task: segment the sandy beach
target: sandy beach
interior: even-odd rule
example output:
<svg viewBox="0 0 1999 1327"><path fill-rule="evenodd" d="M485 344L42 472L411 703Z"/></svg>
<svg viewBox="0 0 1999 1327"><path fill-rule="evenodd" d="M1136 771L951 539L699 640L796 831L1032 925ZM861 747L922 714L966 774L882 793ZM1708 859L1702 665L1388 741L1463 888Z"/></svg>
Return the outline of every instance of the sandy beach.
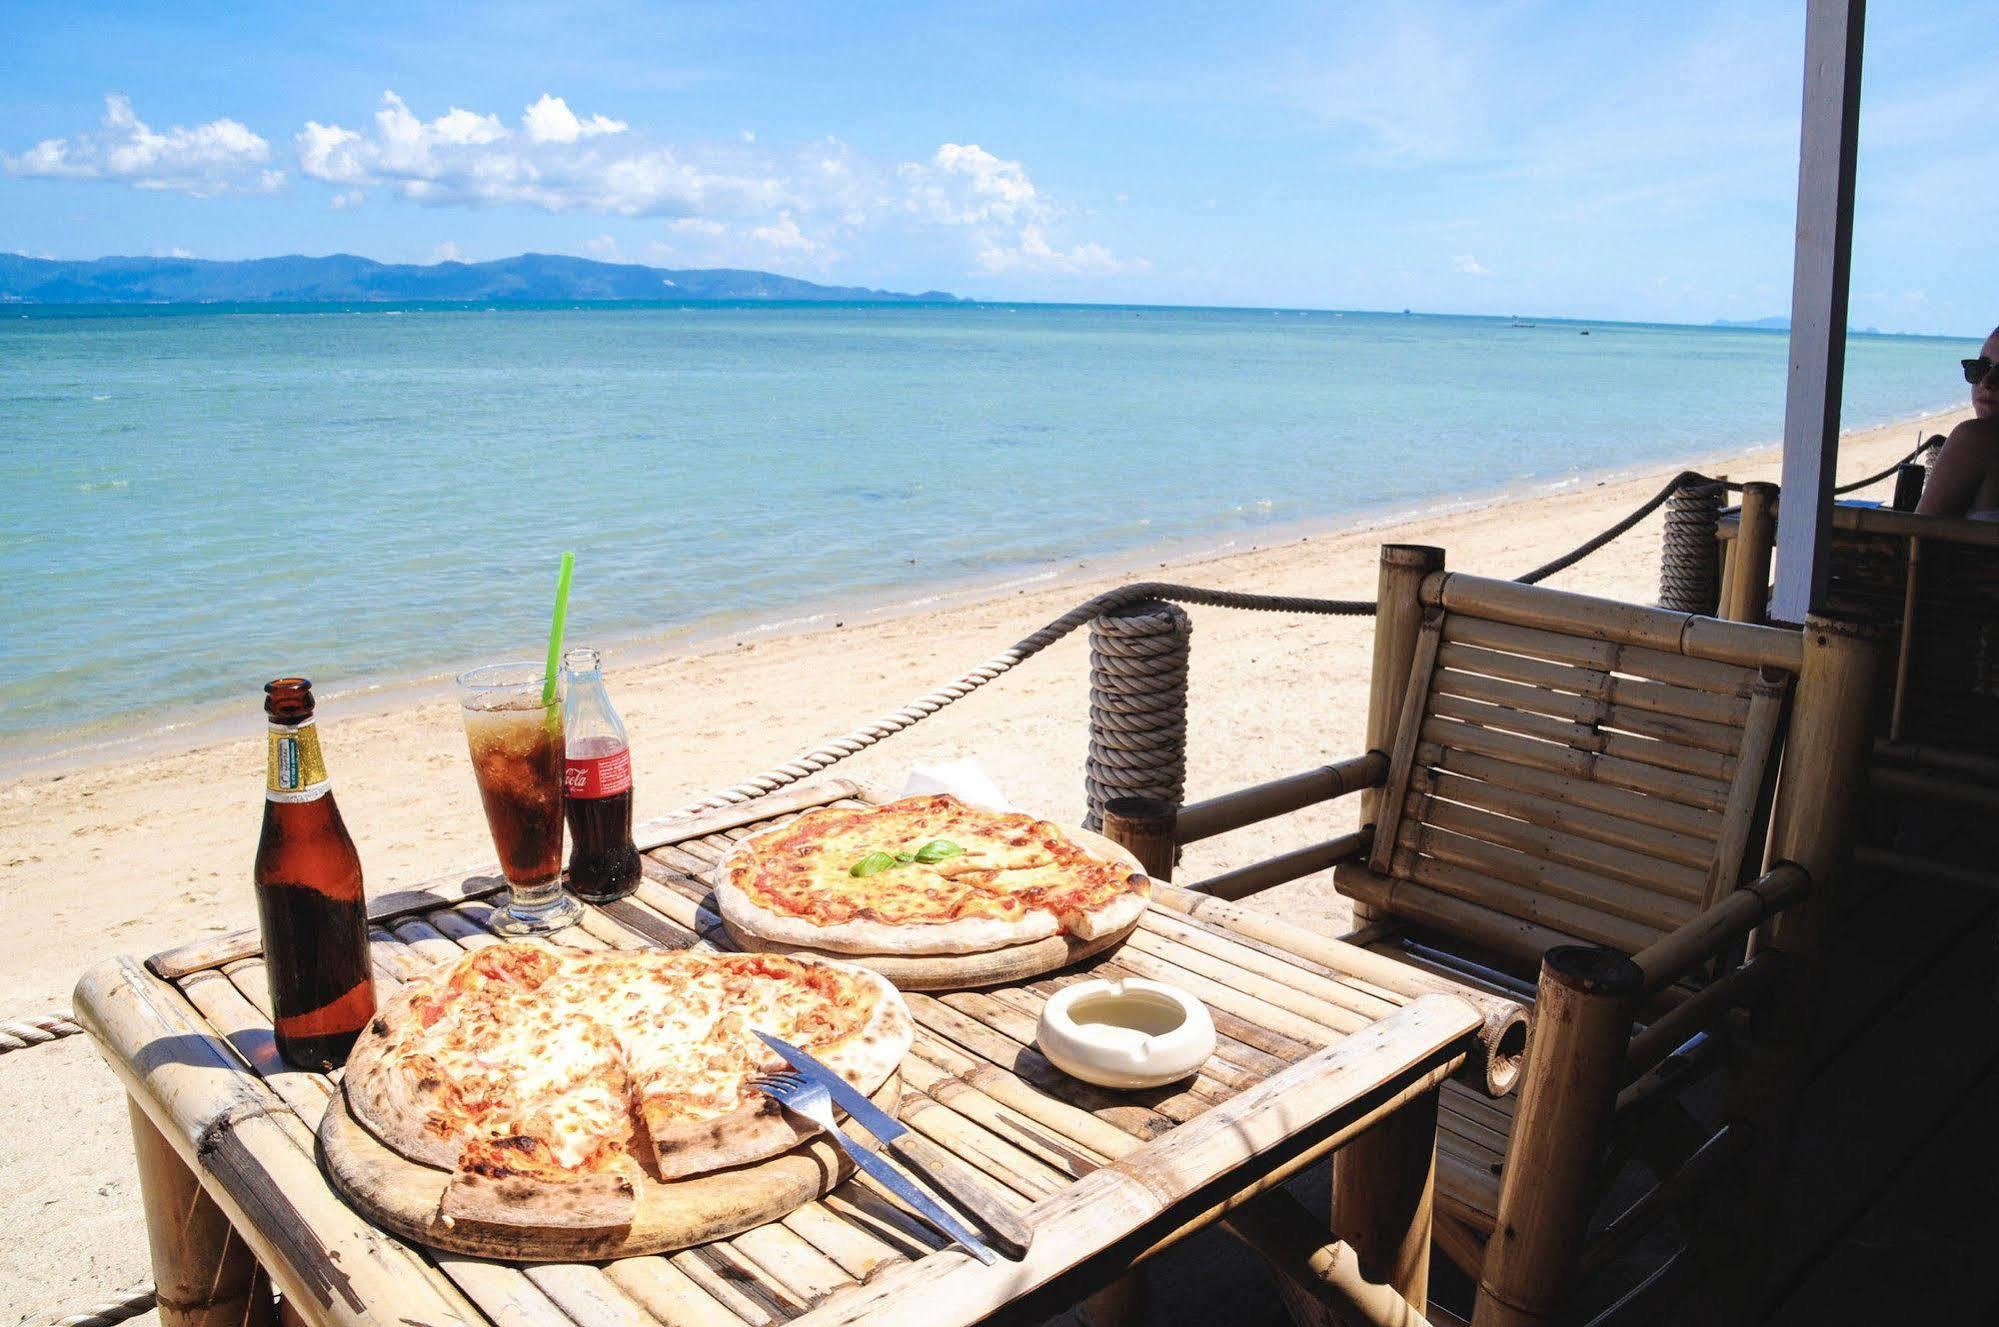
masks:
<svg viewBox="0 0 1999 1327"><path fill-rule="evenodd" d="M251 737L0 783L0 895L10 923L0 935L0 1020L66 1008L78 973L110 954L147 955L176 942L255 924L248 872L259 829L263 742ZM991 655L1089 595L1135 577L1128 561L1111 572L1096 563L1051 585L780 638L715 641L697 651L608 666L607 681L632 733L638 815L658 815L847 730ZM46 1310L74 1310L150 1279L120 1091L84 1037L54 1045L0 1057L0 1207L11 1233L0 1249L0 1321L28 1321ZM1197 798L1360 751L1371 622L1365 618L1299 618L1195 608L1187 792ZM1420 518L1293 537L1280 544L1143 568L1144 576L1206 586L1302 595L1366 597L1373 593L1376 546L1387 541L1443 545L1452 569L1512 577L1582 542L1658 489L1671 469ZM482 863L491 855L455 704L441 697L383 712L322 714L324 751L341 807L357 841L372 892ZM1087 633L1079 632L978 694L834 769L880 793L896 793L911 763L975 755L1015 804L1062 821L1081 817L1087 698ZM1550 583L1644 603L1657 596L1658 515ZM1354 815L1351 801L1201 844L1187 853L1186 881L1339 831ZM1842 476L1873 472L1969 412L1953 410L1850 435L1843 444ZM1257 901L1315 927L1338 929L1346 909L1322 877L1279 889ZM1745 455L1687 458L1688 464L1735 479L1776 479L1775 447Z"/></svg>

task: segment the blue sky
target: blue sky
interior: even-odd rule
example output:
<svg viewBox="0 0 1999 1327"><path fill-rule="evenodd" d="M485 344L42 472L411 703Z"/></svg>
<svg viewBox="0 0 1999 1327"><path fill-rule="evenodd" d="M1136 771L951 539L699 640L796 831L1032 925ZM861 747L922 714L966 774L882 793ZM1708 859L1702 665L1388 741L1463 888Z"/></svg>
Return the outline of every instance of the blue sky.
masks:
<svg viewBox="0 0 1999 1327"><path fill-rule="evenodd" d="M61 257L183 252L213 258L347 251L391 261L476 260L536 249L677 266L756 266L827 281L1021 299L1379 308L1702 322L1788 312L1804 4L1093 4L125 5L15 2L0 10L0 249ZM1867 52L1852 316L1856 324L1977 336L1999 320L1999 281L1990 252L1999 196L1999 25L1987 3L1876 3Z"/></svg>

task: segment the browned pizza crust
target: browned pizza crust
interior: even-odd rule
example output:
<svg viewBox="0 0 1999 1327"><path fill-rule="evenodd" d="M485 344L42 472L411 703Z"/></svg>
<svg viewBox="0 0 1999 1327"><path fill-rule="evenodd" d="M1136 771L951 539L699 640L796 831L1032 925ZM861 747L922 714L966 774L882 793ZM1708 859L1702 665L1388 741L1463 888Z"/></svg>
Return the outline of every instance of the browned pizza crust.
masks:
<svg viewBox="0 0 1999 1327"><path fill-rule="evenodd" d="M620 1229L630 1226L636 1211L635 1175L628 1173L599 1173L551 1176L548 1172L557 1169L531 1140L511 1139L480 1149L467 1149L442 1196L437 1216L448 1225L466 1224L505 1229L557 1227L581 1230ZM505 1144L525 1144L517 1149Z"/></svg>
<svg viewBox="0 0 1999 1327"><path fill-rule="evenodd" d="M424 1031L414 1008L418 997L435 995L437 986L424 976L408 982L372 1019L350 1054L343 1076L346 1100L353 1116L391 1149L410 1159L448 1170L456 1167L461 1149L459 1140L428 1127L442 1097L443 1082L413 1079L391 1060L396 1051Z"/></svg>

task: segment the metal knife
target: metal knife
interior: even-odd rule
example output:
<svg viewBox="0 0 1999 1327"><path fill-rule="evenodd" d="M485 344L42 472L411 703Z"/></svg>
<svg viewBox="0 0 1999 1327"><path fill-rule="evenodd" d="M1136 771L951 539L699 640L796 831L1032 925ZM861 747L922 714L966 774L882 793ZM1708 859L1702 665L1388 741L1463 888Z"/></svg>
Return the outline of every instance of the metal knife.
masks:
<svg viewBox="0 0 1999 1327"><path fill-rule="evenodd" d="M798 1073L825 1086L835 1103L882 1144L887 1151L944 1196L968 1213L990 1238L991 1243L1011 1260L1024 1259L1033 1237L1032 1229L990 1195L986 1180L943 1149L879 1108L863 1093L809 1053L773 1035L759 1031L755 1034Z"/></svg>

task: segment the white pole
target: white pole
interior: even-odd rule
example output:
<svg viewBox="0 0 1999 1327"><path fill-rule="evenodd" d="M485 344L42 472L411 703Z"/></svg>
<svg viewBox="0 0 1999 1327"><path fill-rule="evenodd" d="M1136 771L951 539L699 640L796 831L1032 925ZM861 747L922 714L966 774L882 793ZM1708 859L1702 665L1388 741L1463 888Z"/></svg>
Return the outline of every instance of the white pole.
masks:
<svg viewBox="0 0 1999 1327"><path fill-rule="evenodd" d="M1823 601L1843 383L1865 0L1808 0L1804 85L1790 345L1775 589L1769 615L1776 620L1798 624Z"/></svg>

